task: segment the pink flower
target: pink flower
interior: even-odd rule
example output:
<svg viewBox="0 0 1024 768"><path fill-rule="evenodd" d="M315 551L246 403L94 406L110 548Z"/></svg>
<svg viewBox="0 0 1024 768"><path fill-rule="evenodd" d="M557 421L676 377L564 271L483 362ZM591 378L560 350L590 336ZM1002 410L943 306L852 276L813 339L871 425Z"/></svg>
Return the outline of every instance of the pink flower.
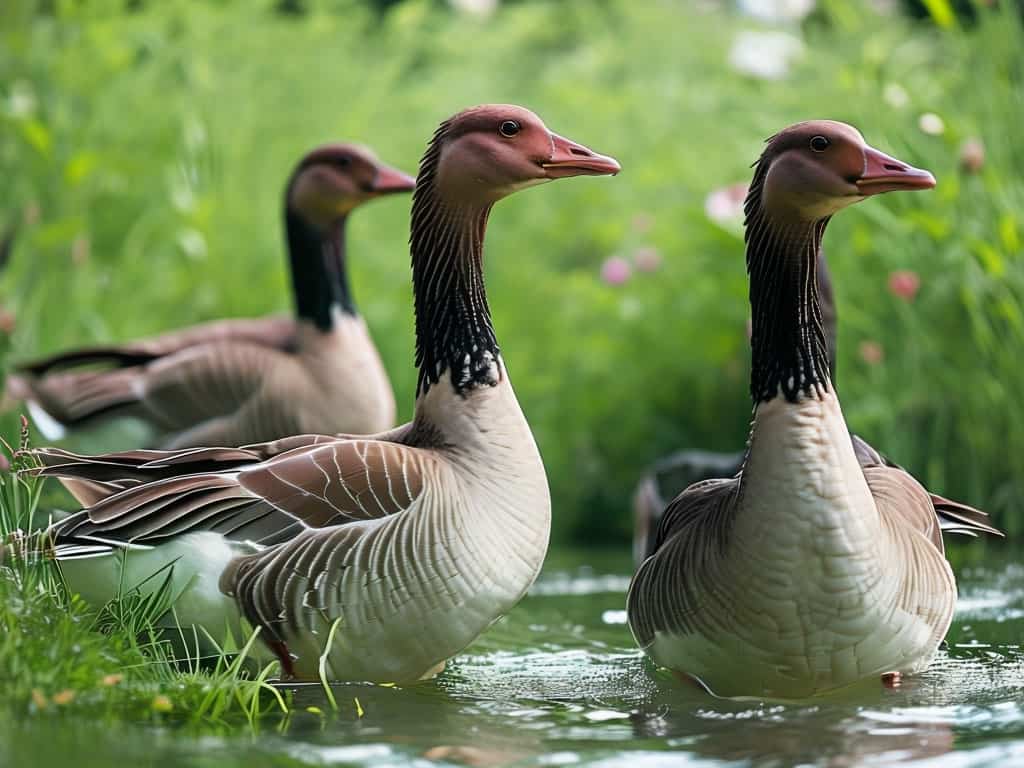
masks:
<svg viewBox="0 0 1024 768"><path fill-rule="evenodd" d="M0 452L0 471L9 471L10 467L10 461L5 453Z"/></svg>
<svg viewBox="0 0 1024 768"><path fill-rule="evenodd" d="M890 273L888 281L888 288L893 295L908 302L912 302L915 298L920 286L920 279L917 273L911 270L898 270Z"/></svg>
<svg viewBox="0 0 1024 768"><path fill-rule="evenodd" d="M4 308L0 308L0 333L8 335L12 334L14 332L16 325L16 318L14 313Z"/></svg>
<svg viewBox="0 0 1024 768"><path fill-rule="evenodd" d="M606 284L615 286L624 284L631 277L631 268L629 263L621 257L614 256L607 259L602 265L600 274L602 279Z"/></svg>
<svg viewBox="0 0 1024 768"><path fill-rule="evenodd" d="M884 359L884 350L880 343L870 340L865 340L860 343L858 349L860 356L865 363L872 366L880 364Z"/></svg>
<svg viewBox="0 0 1024 768"><path fill-rule="evenodd" d="M722 226L737 225L742 222L744 201L747 193L747 183L740 182L714 190L708 195L705 201L705 213L711 221Z"/></svg>
<svg viewBox="0 0 1024 768"><path fill-rule="evenodd" d="M662 261L661 255L657 249L651 246L646 246L637 249L633 254L633 261L635 266L639 271L646 272L654 272L660 268Z"/></svg>
<svg viewBox="0 0 1024 768"><path fill-rule="evenodd" d="M634 232L643 235L650 231L654 222L653 216L647 213L637 213L632 217L631 226Z"/></svg>
<svg viewBox="0 0 1024 768"><path fill-rule="evenodd" d="M984 165L985 159L985 150L983 142L977 138L968 138L962 145L960 149L960 166L965 172L972 173L977 173L981 171Z"/></svg>

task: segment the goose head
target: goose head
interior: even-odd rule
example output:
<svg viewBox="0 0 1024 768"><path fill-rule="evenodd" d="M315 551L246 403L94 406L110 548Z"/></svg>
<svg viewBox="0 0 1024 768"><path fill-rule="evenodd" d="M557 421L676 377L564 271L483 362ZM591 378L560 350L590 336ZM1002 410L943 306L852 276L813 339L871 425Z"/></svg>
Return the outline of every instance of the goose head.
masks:
<svg viewBox="0 0 1024 768"><path fill-rule="evenodd" d="M383 163L367 148L352 144L336 143L317 147L304 156L294 171L286 196L286 207L316 229L327 230L356 207L371 199L385 195L411 191L415 186L415 178Z"/></svg>
<svg viewBox="0 0 1024 768"><path fill-rule="evenodd" d="M436 179L432 180L440 196L454 204L477 202L488 205L519 190L560 178L585 175L615 175L621 168L617 161L550 131L536 114L519 106L494 104L474 107L460 112L439 127L434 144L440 148L437 157L425 156L424 164L436 162Z"/></svg>
<svg viewBox="0 0 1024 768"><path fill-rule="evenodd" d="M763 176L762 200L767 213L779 217L816 221L828 217L845 207L873 195L891 191L932 189L936 183L932 174L896 159L868 145L856 129L844 123L824 119L793 124L770 139L760 161L757 176Z"/></svg>

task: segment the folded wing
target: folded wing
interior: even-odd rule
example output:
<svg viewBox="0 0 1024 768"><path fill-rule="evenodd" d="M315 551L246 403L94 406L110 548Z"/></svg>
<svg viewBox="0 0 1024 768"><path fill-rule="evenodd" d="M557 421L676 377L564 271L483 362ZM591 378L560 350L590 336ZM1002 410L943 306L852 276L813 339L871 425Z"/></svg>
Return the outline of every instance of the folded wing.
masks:
<svg viewBox="0 0 1024 768"><path fill-rule="evenodd" d="M739 478L705 480L690 486L670 503L661 519L652 554L639 568L630 587L627 608L630 627L639 646L646 649L652 643L656 632L668 632L679 635L691 632L691 623L704 609L708 600L713 600L717 570L726 546L729 524L738 496Z"/></svg>
<svg viewBox="0 0 1024 768"><path fill-rule="evenodd" d="M81 426L106 415L129 416L142 419L160 432L175 432L234 414L242 403L258 391L268 366L287 360L294 342L295 324L290 318L275 317L217 322L122 346L96 347L77 350L26 364L7 382L10 398L25 400L63 427ZM201 435L215 443L216 431ZM214 431L216 424L204 428Z"/></svg>
<svg viewBox="0 0 1024 768"><path fill-rule="evenodd" d="M927 495L939 528L942 533L959 533L972 536L983 534L999 536L1005 535L992 525L988 514L971 506L951 500L926 490L903 468L878 451L859 436L852 435L855 453L877 501L876 487L880 482L899 483L904 486L909 486L905 478L884 481L878 479L887 475L883 469L904 475L912 481L912 485L917 487ZM893 514L904 514L913 515L913 512L901 513L898 506L893 508ZM942 549L941 536L936 544ZM930 528L924 531L931 537Z"/></svg>
<svg viewBox="0 0 1024 768"><path fill-rule="evenodd" d="M307 443L262 460L257 449L198 449L195 462L183 461L188 452L171 453L170 458L181 461L178 474L149 482L109 479L125 471L115 461L70 461L41 468L39 474L95 483L114 491L87 509L55 525L52 532L58 555L88 545L90 554L97 554L96 544L109 552L122 547L151 547L188 532L205 531L219 533L230 540L268 546L290 540L304 530L324 528L390 515L410 507L423 490L424 453L400 444L370 439L342 439L311 436ZM109 455L141 460L155 453L138 451ZM188 471L203 463L220 467L217 471ZM134 482L132 486L116 491L117 482ZM43 456L48 460L54 458L52 450Z"/></svg>

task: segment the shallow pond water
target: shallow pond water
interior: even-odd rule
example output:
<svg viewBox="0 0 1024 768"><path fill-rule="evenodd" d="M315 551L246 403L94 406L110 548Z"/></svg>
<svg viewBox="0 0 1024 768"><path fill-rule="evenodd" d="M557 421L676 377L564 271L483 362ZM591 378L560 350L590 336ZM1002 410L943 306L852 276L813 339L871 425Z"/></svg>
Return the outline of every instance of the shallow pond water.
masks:
<svg viewBox="0 0 1024 768"><path fill-rule="evenodd" d="M341 712L324 719L299 710L282 729L270 720L255 734L242 727L226 735L199 734L127 724L115 728L79 721L38 720L17 724L0 753L0 764L15 766L173 765L188 766L437 766L630 766L797 765L861 766L899 763L950 766L1024 765L1024 560L999 551L984 556L985 565L960 569L961 601L948 643L928 672L892 690L873 684L855 692L801 703L720 700L683 686L650 665L632 645L623 610L629 571L627 558L603 553L554 553L530 595L434 681L406 689L359 685L339 686L335 689ZM314 686L296 689L296 707L325 706L322 691ZM361 719L355 712L356 697L364 711Z"/></svg>

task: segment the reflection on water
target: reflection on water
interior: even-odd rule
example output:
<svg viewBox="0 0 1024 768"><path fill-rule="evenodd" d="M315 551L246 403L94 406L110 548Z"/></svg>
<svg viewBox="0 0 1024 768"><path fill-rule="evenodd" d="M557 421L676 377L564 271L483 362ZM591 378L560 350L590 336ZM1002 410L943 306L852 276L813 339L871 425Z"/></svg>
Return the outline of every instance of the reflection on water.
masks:
<svg viewBox="0 0 1024 768"><path fill-rule="evenodd" d="M0 765L59 765L74 755L75 768L143 760L146 764L198 766L228 765L509 766L698 766L727 764L857 766L921 762L942 767L1024 764L1024 568L1010 563L963 571L960 607L946 648L927 673L888 690L874 681L836 696L798 703L714 699L652 668L632 645L622 608L629 570L627 559L563 555L554 557L530 596L433 682L406 689L360 685L337 686L335 693L342 710L337 719L296 712L283 730L267 727L258 735L205 737L141 728L101 733L86 723L27 723ZM317 685L294 688L296 706L327 708ZM356 697L365 714L356 716Z"/></svg>

